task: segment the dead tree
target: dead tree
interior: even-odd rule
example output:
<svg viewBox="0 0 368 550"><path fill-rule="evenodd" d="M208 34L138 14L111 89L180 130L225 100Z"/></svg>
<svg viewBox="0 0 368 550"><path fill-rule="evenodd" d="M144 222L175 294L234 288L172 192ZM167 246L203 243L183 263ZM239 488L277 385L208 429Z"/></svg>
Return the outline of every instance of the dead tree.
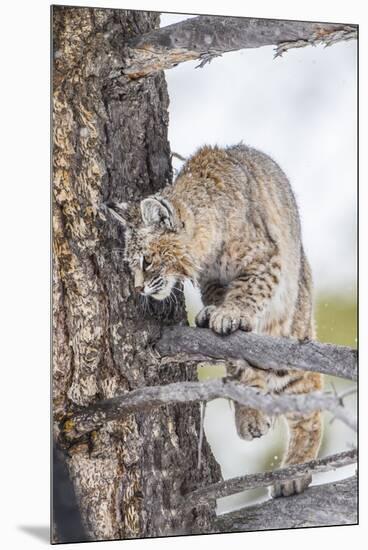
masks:
<svg viewBox="0 0 368 550"><path fill-rule="evenodd" d="M321 44L330 45L342 40L348 40L357 38L357 28L351 25L320 23L308 23L304 22L232 17L204 16L199 16L149 33L135 38L129 42L129 58L127 63L121 67L121 72L133 79L152 74L163 69L167 69L185 61L199 59L201 68L214 58L230 51L272 45L276 46L275 57L280 56L290 48Z"/></svg>
<svg viewBox="0 0 368 550"><path fill-rule="evenodd" d="M215 497L223 490L220 469L204 437L201 452L201 467L197 469L197 448L200 430L198 402L226 392L232 399L255 400L260 407L284 407L323 406L347 421L339 396L310 396L314 403L261 403L254 394L244 394L233 380L216 382L218 388L196 382L198 349L206 356L228 358L229 354L211 351L203 345L208 331L195 330L195 337L202 345L195 351L184 346L172 349L167 327L180 327L185 331L186 318L182 295L179 291L168 308L153 304L145 312L133 292L129 273L122 260L124 236L120 228L105 217L99 205L105 201L137 200L160 189L172 180L170 149L167 137L169 99L162 69L189 59L198 58L203 63L224 52L240 48L276 44L279 54L290 47L323 41L328 42L355 37L356 28L344 25L286 23L228 18L198 18L159 30L159 13L53 6L53 35L53 398L54 440L64 454L65 464L81 514L83 531L90 540L130 538L187 533L205 533L239 529L240 522L231 524L231 518L215 518ZM284 505L275 501L253 513L252 521L243 516L242 529L263 528L269 511L278 526ZM347 523L354 523L354 482L339 483L348 496L351 513L345 518ZM350 372L351 353L345 350L340 375ZM356 456L344 456L329 462L331 468L352 462ZM309 490L324 500L332 489L317 487ZM256 344L261 351L268 342L261 340ZM257 354L241 358L257 362ZM53 539L61 541L57 524ZM198 496L201 490L210 492L207 498ZM305 505L306 496L296 497Z"/></svg>

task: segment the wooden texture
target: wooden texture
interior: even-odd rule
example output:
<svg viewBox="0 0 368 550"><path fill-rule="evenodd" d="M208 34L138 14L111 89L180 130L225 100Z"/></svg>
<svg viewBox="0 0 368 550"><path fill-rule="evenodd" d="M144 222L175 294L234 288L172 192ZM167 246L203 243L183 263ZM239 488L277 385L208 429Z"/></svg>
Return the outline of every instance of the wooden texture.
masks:
<svg viewBox="0 0 368 550"><path fill-rule="evenodd" d="M245 475L221 481L209 486L194 491L185 495L183 499L183 506L186 507L195 503L206 502L211 499L224 497L249 489L271 486L273 483L301 477L308 473L313 474L331 471L340 468L356 463L357 459L357 449L353 449L322 458L316 459L306 463L288 466L276 470Z"/></svg>
<svg viewBox="0 0 368 550"><path fill-rule="evenodd" d="M338 481L310 487L303 494L282 498L274 499L217 517L215 532L229 532L283 529L291 529L307 527L342 525L355 525L358 521L357 492L357 476Z"/></svg>
<svg viewBox="0 0 368 550"><path fill-rule="evenodd" d="M356 381L358 372L357 365L357 350L344 346L340 346L312 341L300 342L296 340L260 335L238 331L228 336L219 336L209 329L199 329L187 327L171 327L165 329L155 347L162 356L174 356L178 354L187 354L187 358L192 356L198 361L236 359L244 360L252 366L265 369L279 370L286 369L296 369L306 371L314 371Z"/></svg>
<svg viewBox="0 0 368 550"><path fill-rule="evenodd" d="M235 17L205 16L199 16L151 32L135 38L129 42L129 62L121 71L127 76L134 79L154 73L163 69L168 69L182 62L195 59L201 60L200 67L213 58L226 52L272 45L276 46L276 57L291 48L322 43L329 45L341 40L349 40L357 37L357 27L353 25L318 23Z"/></svg>
<svg viewBox="0 0 368 550"><path fill-rule="evenodd" d="M123 62L127 40L152 30L160 23L157 13L63 7L55 6L53 10L53 201L53 393L54 437L67 452L67 464L81 511L85 530L91 540L130 538L173 534L178 531L205 532L209 530L214 512L207 507L190 511L187 516L178 518L171 503L172 499L194 483L207 484L220 479L220 471L205 440L201 471L196 468L199 407L195 404L169 406L155 410L148 414L131 414L101 427L71 443L61 439L58 421L75 410L147 385L196 380L196 367L190 364L178 369L168 365L160 369L160 360L149 352L149 345L157 340L162 325L185 323L185 311L181 292L177 295L178 307L151 309L151 315L145 314L133 291L130 277L122 261L123 233L118 224L102 215L98 205L107 200L139 199L158 190L171 180L170 149L167 137L169 99L163 73L139 82L117 83L109 78L117 62Z"/></svg>
<svg viewBox="0 0 368 550"><path fill-rule="evenodd" d="M146 387L131 391L123 395L100 401L73 414L62 421L61 430L65 438L71 441L102 426L107 422L127 417L132 412L142 411L150 415L150 411L166 405L205 402L218 398L225 398L247 406L261 410L272 416L294 411L305 414L317 410L327 410L356 431L356 422L346 412L342 398L332 393L314 392L297 395L285 394L281 395L261 394L255 389L225 378L198 382L182 382L163 385Z"/></svg>

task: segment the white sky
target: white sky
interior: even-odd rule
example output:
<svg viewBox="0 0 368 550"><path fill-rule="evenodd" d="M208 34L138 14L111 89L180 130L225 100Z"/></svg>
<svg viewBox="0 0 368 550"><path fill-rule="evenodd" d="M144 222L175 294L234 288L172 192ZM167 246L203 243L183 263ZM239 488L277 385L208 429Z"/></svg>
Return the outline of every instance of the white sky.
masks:
<svg viewBox="0 0 368 550"><path fill-rule="evenodd" d="M327 48L320 46L291 50L281 58L273 59L273 46L224 54L201 69L195 69L198 61L184 63L166 72L170 98L170 113L169 136L172 150L186 157L204 143L227 145L241 141L264 151L277 161L290 179L300 210L305 248L312 266L316 291L338 292L351 294L355 285L355 244L357 164L356 43L352 41ZM245 442L236 435L233 415L226 400L218 399L208 404L206 411L205 432L225 478L270 468L264 463L272 449L285 439L284 429L281 422L266 436L257 441ZM350 447L355 436L339 423L329 424L327 417L324 440L324 455ZM253 499L267 498L267 491L247 491L217 501L218 514L242 507ZM331 474L315 476L314 483L330 481L351 475L352 471L339 471ZM189 291L186 295L191 312L200 310L199 295ZM161 19L162 26L180 21L188 16L162 14ZM178 168L182 164L174 159L174 166Z"/></svg>
<svg viewBox="0 0 368 550"><path fill-rule="evenodd" d="M204 143L228 145L241 141L264 151L277 161L290 179L300 208L305 248L312 266L316 290L351 292L355 282L355 247L357 159L357 144L356 41L349 41L326 48L319 46L291 50L281 58L273 59L273 46L227 53L202 69L194 69L199 61L187 62L166 72L170 98L170 114L169 137L172 150L186 157ZM161 27L177 22L189 16L162 14ZM177 160L175 166L182 164Z"/></svg>

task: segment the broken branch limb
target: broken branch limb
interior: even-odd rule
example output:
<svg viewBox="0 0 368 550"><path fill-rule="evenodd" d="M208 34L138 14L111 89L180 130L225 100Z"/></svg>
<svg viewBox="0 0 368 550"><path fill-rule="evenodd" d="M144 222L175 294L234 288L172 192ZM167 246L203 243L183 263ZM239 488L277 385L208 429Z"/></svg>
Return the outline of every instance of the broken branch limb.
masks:
<svg viewBox="0 0 368 550"><path fill-rule="evenodd" d="M312 473L321 473L334 470L357 462L357 450L356 448L322 458L313 460L302 464L298 464L270 471L241 476L218 482L214 484L193 491L184 495L183 507L191 507L207 503L209 499L215 499L224 497L249 489L269 486L275 483L291 479L296 479Z"/></svg>
<svg viewBox="0 0 368 550"><path fill-rule="evenodd" d="M216 517L214 532L231 532L297 528L308 527L356 524L358 520L357 515L358 510L357 501L357 476L353 476L346 479L310 487L304 493L284 498L271 499L267 501Z"/></svg>
<svg viewBox="0 0 368 550"><path fill-rule="evenodd" d="M297 395L282 395L260 394L253 388L246 387L238 382L225 379L216 379L202 382L181 382L160 386L149 386L132 391L126 394L99 402L79 411L62 423L62 431L67 439L71 440L100 427L110 421L126 417L129 413L147 410L160 406L181 403L205 402L216 398L227 398L245 405L262 410L271 415L277 415L292 411L305 414L315 410L327 410L356 431L355 421L351 419L345 410L338 395L319 392Z"/></svg>
<svg viewBox="0 0 368 550"><path fill-rule="evenodd" d="M296 340L284 338L278 338L239 331L225 337L217 335L209 329L202 329L178 326L165 328L155 348L161 356L174 356L178 354L187 354L189 359L201 361L242 359L254 367L273 370L293 369L318 372L357 381L357 350L347 347L321 343L316 341L300 342Z"/></svg>
<svg viewBox="0 0 368 550"><path fill-rule="evenodd" d="M213 58L226 52L272 45L276 46L276 56L280 56L290 48L310 45L323 44L329 45L338 41L352 39L357 37L357 27L353 25L260 19L236 17L200 16L158 29L134 39L129 43L129 57L123 71L129 78L136 79L174 66L182 62L195 59L202 60L200 67Z"/></svg>

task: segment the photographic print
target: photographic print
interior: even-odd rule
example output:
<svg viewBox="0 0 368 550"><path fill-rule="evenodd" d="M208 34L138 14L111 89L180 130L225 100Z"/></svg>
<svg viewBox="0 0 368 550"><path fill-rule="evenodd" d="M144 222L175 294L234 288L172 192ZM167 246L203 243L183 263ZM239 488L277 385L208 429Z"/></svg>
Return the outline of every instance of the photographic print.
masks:
<svg viewBox="0 0 368 550"><path fill-rule="evenodd" d="M53 254L52 471L52 543L131 539L357 524L357 280L356 276L357 204L357 24L317 22L63 6L52 6L52 234Z"/></svg>

